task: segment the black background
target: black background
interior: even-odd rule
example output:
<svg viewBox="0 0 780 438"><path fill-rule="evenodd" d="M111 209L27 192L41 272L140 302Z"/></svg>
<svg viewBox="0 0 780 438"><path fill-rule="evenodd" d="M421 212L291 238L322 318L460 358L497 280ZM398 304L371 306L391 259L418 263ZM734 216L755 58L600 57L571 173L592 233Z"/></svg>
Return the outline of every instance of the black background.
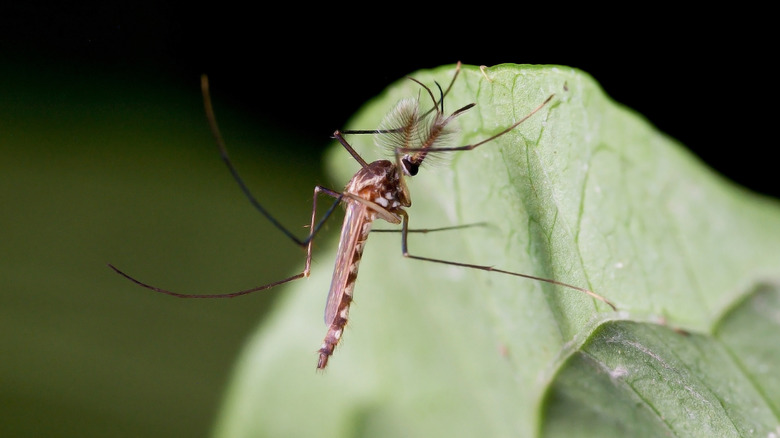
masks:
<svg viewBox="0 0 780 438"><path fill-rule="evenodd" d="M223 94L261 119L306 136L320 150L333 130L342 126L353 112L392 81L418 69L461 61L468 64L491 65L502 63L560 64L579 68L593 75L611 97L644 115L661 130L680 141L711 166L738 183L765 194L780 196L780 186L775 177L775 118L766 108L776 86L772 68L762 60L772 53L760 10L753 16L742 11L700 12L688 17L675 10L613 11L577 11L558 5L541 12L516 3L510 10L495 4L442 5L439 11L424 11L420 5L389 4L337 5L274 4L265 8L255 4L208 3L203 5L159 2L108 5L84 3L73 5L23 3L5 7L0 17L0 61L33 63L44 69L69 69L81 74L120 73L143 77L162 75L197 89L198 76L205 71Z"/></svg>

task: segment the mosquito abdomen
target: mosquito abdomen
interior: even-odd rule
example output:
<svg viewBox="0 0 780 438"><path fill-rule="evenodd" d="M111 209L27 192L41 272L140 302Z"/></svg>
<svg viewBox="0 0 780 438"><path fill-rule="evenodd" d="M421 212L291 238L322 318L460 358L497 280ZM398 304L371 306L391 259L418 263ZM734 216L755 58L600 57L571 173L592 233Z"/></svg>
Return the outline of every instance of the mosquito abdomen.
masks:
<svg viewBox="0 0 780 438"><path fill-rule="evenodd" d="M346 273L346 279L343 285L343 289L337 293L339 301L336 313L332 318L322 345L319 350L318 369L324 369L327 365L329 358L333 353L340 340L348 320L350 304L353 300L353 292L356 279L366 240L370 231L371 225L371 220L359 221L360 230L352 252L348 269ZM363 208L361 208L360 214L366 214Z"/></svg>

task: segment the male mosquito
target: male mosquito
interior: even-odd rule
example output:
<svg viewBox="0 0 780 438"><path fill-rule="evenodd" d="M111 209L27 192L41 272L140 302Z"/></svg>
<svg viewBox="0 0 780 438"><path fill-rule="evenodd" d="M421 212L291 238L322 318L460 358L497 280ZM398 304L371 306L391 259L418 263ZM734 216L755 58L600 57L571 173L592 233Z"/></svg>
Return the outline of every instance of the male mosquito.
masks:
<svg viewBox="0 0 780 438"><path fill-rule="evenodd" d="M205 109L209 124L222 158L232 175L252 205L281 231L297 244L306 249L305 267L301 273L272 283L232 293L216 294L182 294L163 289L144 283L109 264L114 271L144 288L181 298L231 298L267 289L309 276L312 258L312 241L324 223L340 203L346 208L331 284L324 315L328 331L319 350L318 369L324 369L340 340L347 322L355 282L364 247L374 221L379 218L396 225L401 225L401 250L404 257L418 260L500 273L553 284L585 293L617 309L610 301L590 290L551 279L503 270L487 266L417 256L409 253L407 245L407 234L412 231L434 231L459 228L459 226L428 230L412 230L408 229L409 215L404 209L411 206L411 199L404 178L416 175L421 165L429 154L472 150L509 132L544 108L555 96L550 96L526 115L496 134L475 143L461 146L448 146L455 131L453 121L477 104L468 104L447 115L444 111L444 100L459 74L461 66L459 61L448 87L444 90L437 84L439 99L430 88L413 78L408 78L421 86L421 92L416 99L401 100L377 130L336 130L333 135L361 167L341 192L319 186L315 187L309 235L302 239L298 238L271 215L252 194L230 160L216 121L209 93L207 77L203 75L201 83ZM379 160L367 163L346 140L345 135L374 134L393 149L394 161ZM320 220L316 221L317 199L322 194L336 199ZM420 99L430 99L432 106L428 111L421 111Z"/></svg>

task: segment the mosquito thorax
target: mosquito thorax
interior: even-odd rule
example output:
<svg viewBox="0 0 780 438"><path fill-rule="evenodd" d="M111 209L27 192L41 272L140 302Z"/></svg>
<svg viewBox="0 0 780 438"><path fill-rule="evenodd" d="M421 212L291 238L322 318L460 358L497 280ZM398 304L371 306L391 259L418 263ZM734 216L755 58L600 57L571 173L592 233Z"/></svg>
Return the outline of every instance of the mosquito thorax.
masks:
<svg viewBox="0 0 780 438"><path fill-rule="evenodd" d="M391 210L410 206L411 204L396 165L387 160L378 160L371 163L357 172L350 181L345 188L345 192L351 193L369 201L373 202L384 208Z"/></svg>

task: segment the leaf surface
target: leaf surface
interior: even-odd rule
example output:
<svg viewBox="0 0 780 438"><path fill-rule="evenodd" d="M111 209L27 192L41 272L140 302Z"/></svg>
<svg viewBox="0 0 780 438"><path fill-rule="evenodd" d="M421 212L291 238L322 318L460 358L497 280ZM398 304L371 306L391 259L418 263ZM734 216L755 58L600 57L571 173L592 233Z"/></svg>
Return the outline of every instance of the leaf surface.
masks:
<svg viewBox="0 0 780 438"><path fill-rule="evenodd" d="M402 258L399 234L372 234L364 253L347 331L325 374L315 373L316 353L326 329L320 322L335 254L335 242L321 243L310 278L289 287L274 314L257 329L239 363L214 434L218 436L602 436L605 432L634 436L764 436L778 432L780 405L779 340L780 212L777 202L753 195L716 175L672 139L658 132L642 117L609 99L591 76L567 67L503 65L482 72L466 65L444 104L448 113L473 101L478 105L458 118L462 144L473 143L501 131L555 93L553 102L510 133L472 151L451 153L444 165L424 167L409 183L413 204L409 211L412 228L429 228L486 222L463 230L409 235L409 251L416 255L484 265L554 279L593 290L615 302L619 312L577 291L516 277ZM402 79L360 111L349 128L375 128L398 99L420 94L420 86ZM345 183L359 166L338 146L328 155L332 170ZM449 84L453 66L413 74L425 84ZM383 158L368 135L349 138L366 161Z"/></svg>

